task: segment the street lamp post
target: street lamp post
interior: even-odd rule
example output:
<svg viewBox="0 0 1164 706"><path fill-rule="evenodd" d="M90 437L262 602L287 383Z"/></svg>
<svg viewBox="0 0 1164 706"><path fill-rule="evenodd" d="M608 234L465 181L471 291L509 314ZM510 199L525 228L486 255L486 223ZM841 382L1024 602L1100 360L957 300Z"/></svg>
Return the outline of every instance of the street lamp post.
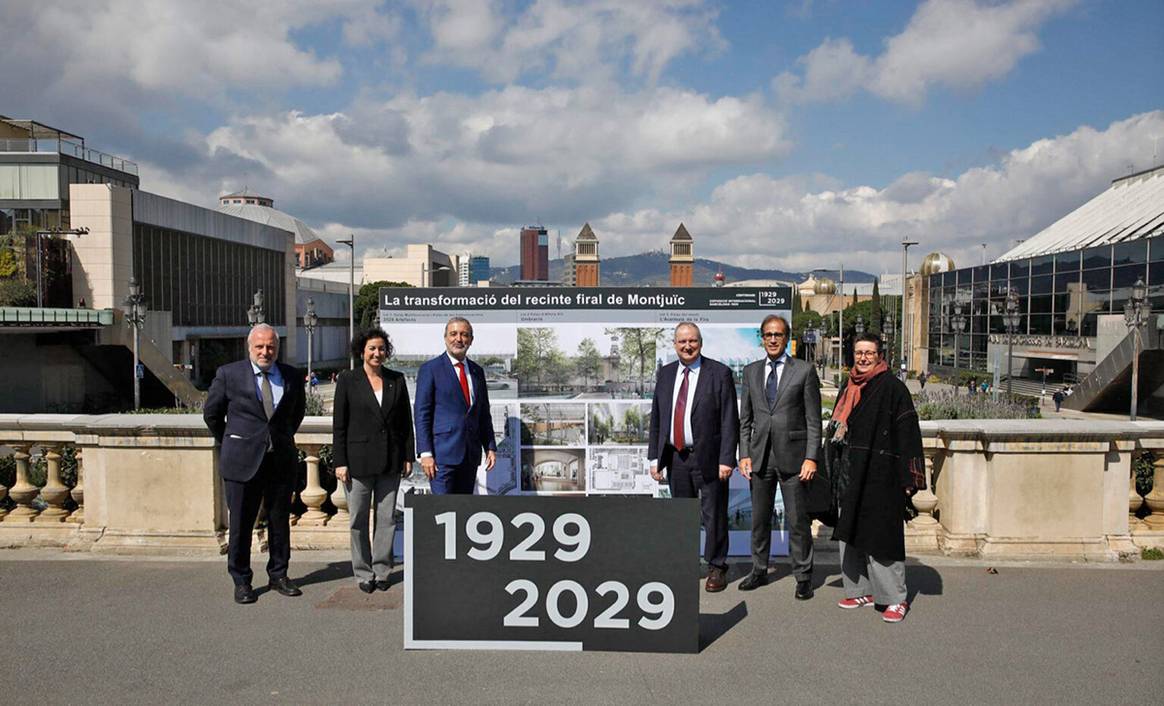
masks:
<svg viewBox="0 0 1164 706"><path fill-rule="evenodd" d="M959 356L960 351L959 342L959 335L964 332L967 326L967 317L964 315L961 303L955 302L953 308L953 312L949 318L950 329L954 335L954 369L958 370Z"/></svg>
<svg viewBox="0 0 1164 706"><path fill-rule="evenodd" d="M1041 373L1042 378L1040 398L1044 398L1046 394L1046 376L1049 374L1054 372L1054 368L1045 367L1041 368L1036 368L1035 372Z"/></svg>
<svg viewBox="0 0 1164 706"><path fill-rule="evenodd" d="M123 304L123 311L125 315L126 324L133 328L133 374L134 410L140 409L140 381L143 374L139 357L140 333L145 321L147 308L145 298L135 277L131 277L129 281L129 294Z"/></svg>
<svg viewBox="0 0 1164 706"><path fill-rule="evenodd" d="M43 258L42 241L42 237L51 237L55 235L64 235L68 234L80 236L88 234L91 231L86 227L71 229L66 229L55 227L43 230L39 230L35 232L36 244L36 285L37 305L38 309L43 307L43 276L42 272L43 266L42 262Z"/></svg>
<svg viewBox="0 0 1164 706"><path fill-rule="evenodd" d="M1133 342L1134 347L1132 361L1130 420L1136 422L1138 407L1138 382L1139 356L1142 343L1140 329L1147 320L1151 310L1146 301L1147 288L1142 278L1138 278L1133 286L1131 299L1125 303L1124 313L1125 323L1132 332L1134 337Z"/></svg>
<svg viewBox="0 0 1164 706"><path fill-rule="evenodd" d="M1017 292L1012 288L1008 288L1006 299L1006 312L1004 321L1008 334L1007 359L1007 382L1006 391L1009 398L1012 394L1013 360L1013 341L1020 322L1019 307L1019 298Z"/></svg>
<svg viewBox="0 0 1164 706"><path fill-rule="evenodd" d="M854 327L855 332L858 336L864 334L865 328L864 321L862 315L858 314L856 317Z"/></svg>
<svg viewBox="0 0 1164 706"><path fill-rule="evenodd" d="M900 362L903 374L908 374L908 357L906 352L907 338L906 334L907 330L906 303L908 292L906 279L908 262L908 248L919 243L916 241L911 241L904 239L900 242L903 248L901 282L902 294L901 313L900 322L902 327L901 338L901 360Z"/></svg>
<svg viewBox="0 0 1164 706"><path fill-rule="evenodd" d="M248 323L252 328L259 324L265 323L265 319L264 296L263 291L260 287L253 295L253 303L247 310Z"/></svg>
<svg viewBox="0 0 1164 706"><path fill-rule="evenodd" d="M315 310L314 299L308 298L306 302L306 310L303 317L304 326L307 336L308 351L307 354L307 372L309 380L312 373L313 367L313 335L318 323L318 318Z"/></svg>
<svg viewBox="0 0 1164 706"><path fill-rule="evenodd" d="M340 244L347 245L351 250L351 257L349 269L349 340L354 340L354 262L355 258L354 249L354 234L350 234L349 239L336 241ZM350 369L354 370L354 357L349 356Z"/></svg>

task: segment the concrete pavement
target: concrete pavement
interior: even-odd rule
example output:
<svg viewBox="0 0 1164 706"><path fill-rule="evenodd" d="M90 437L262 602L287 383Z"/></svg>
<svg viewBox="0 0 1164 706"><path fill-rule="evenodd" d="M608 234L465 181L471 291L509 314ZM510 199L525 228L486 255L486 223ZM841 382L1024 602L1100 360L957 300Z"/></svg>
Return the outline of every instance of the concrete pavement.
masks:
<svg viewBox="0 0 1164 706"><path fill-rule="evenodd" d="M986 563L930 557L908 564L913 610L902 625L884 624L871 608L841 612L834 603L842 597L836 565L818 565L816 598L795 602L786 563L776 567L777 582L749 594L735 588L747 567L735 566L730 587L721 594L701 594L701 651L698 655L499 652L407 652L402 649L401 585L369 597L356 591L345 552L296 552L291 574L306 594L295 599L264 592L255 606L234 605L223 558L101 559L46 550L0 550L0 589L5 597L0 642L0 689L9 703L678 703L1144 703L1159 700L1164 655L1159 598L1164 594L1164 561L1124 565L1005 563L989 574Z"/></svg>

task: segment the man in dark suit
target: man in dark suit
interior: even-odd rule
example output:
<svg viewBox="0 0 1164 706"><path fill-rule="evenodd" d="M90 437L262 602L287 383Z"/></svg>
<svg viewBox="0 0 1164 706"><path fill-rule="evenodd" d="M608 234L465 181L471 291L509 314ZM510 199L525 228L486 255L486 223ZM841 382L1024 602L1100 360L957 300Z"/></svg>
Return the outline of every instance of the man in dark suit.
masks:
<svg viewBox="0 0 1164 706"><path fill-rule="evenodd" d="M813 546L805 485L815 476L821 440L820 385L815 369L810 363L792 358L786 352L789 336L789 324L782 316L768 315L761 324L761 335L766 357L745 367L741 405L740 468L742 475L750 480L752 501L752 535L753 571L738 587L742 590L752 590L766 584L770 549L771 524L776 488L781 490L789 533L792 572L797 582L795 598L805 600L812 597Z"/></svg>
<svg viewBox="0 0 1164 706"><path fill-rule="evenodd" d="M732 373L727 366L701 355L702 343L701 332L695 324L684 321L674 331L674 347L679 360L661 368L657 377L651 409L648 454L651 477L662 483L666 469L672 497L700 498L702 521L706 533L704 555L709 567L704 589L709 592L722 591L726 585L728 542L728 481L736 462L735 453L739 427L736 390Z"/></svg>
<svg viewBox="0 0 1164 706"><path fill-rule="evenodd" d="M204 420L214 437L218 448L219 471L223 479L229 515L228 570L235 584L234 600L242 604L255 602L250 561L252 531L261 504L265 502L268 520L268 588L286 596L298 596L302 593L287 576L290 553L289 508L298 461L294 437L305 414L305 398L303 378L296 368L276 362L279 346L278 334L270 325L260 324L252 329L247 339L249 359L218 367L203 409Z"/></svg>
<svg viewBox="0 0 1164 706"><path fill-rule="evenodd" d="M466 357L473 340L472 326L465 318L453 317L446 324L444 336L446 352L424 363L418 371L414 418L417 449L421 464L434 494L472 494L482 451L486 456L486 471L492 470L496 460L496 447L484 372L480 366Z"/></svg>

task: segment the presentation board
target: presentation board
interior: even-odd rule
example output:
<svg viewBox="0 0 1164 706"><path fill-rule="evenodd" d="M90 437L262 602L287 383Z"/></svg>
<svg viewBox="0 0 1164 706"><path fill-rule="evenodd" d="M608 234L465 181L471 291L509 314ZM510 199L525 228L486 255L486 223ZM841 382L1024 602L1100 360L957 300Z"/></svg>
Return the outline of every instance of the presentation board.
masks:
<svg viewBox="0 0 1164 706"><path fill-rule="evenodd" d="M696 548L699 533L697 500L685 499L663 501L646 498L546 497L495 497L410 495L405 507L405 584L404 645L406 649L456 649L603 650L695 653L699 648L699 563Z"/></svg>
<svg viewBox="0 0 1164 706"><path fill-rule="evenodd" d="M412 395L419 365L444 351L443 329L451 315L469 319L475 332L469 354L485 371L498 452L495 469L478 473L477 494L490 495L610 496L631 495L665 496L669 490L649 477L647 455L650 407L658 368L677 358L671 343L674 326L687 320L700 326L704 354L731 367L739 387L744 366L763 357L758 325L767 314L780 314L791 320L791 287L647 288L490 287L486 288L382 288L379 293L381 322L396 349L389 366L404 373ZM736 472L730 483L729 518L731 554L748 555L752 508L747 482ZM774 512L773 554L787 552L782 501L778 496ZM418 466L402 484L401 503L406 492L428 493L428 483Z"/></svg>

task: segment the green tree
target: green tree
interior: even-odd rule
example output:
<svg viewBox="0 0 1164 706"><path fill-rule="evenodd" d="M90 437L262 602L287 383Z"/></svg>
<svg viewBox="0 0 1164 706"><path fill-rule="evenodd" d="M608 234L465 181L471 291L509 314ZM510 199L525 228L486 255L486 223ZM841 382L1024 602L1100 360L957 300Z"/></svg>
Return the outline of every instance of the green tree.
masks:
<svg viewBox="0 0 1164 706"><path fill-rule="evenodd" d="M592 380L597 380L601 367L601 357L594 340L588 337L579 342L575 364L575 369L578 376L582 378L588 386Z"/></svg>
<svg viewBox="0 0 1164 706"><path fill-rule="evenodd" d="M381 287L412 287L410 283L393 281L377 281L364 284L357 291L354 302L355 324L357 329L366 329L378 324L379 310L379 291Z"/></svg>
<svg viewBox="0 0 1164 706"><path fill-rule="evenodd" d="M883 326L883 313L881 307L879 288L879 278L875 278L873 287L872 298L872 305L871 321L868 330L873 333L881 334Z"/></svg>
<svg viewBox="0 0 1164 706"><path fill-rule="evenodd" d="M557 336L552 328L544 327L518 328L517 343L517 353L513 362L513 371L519 380L533 381L539 384L543 383L549 371L552 354L557 353L564 363L564 356L557 349Z"/></svg>
<svg viewBox="0 0 1164 706"><path fill-rule="evenodd" d="M625 359L630 361L629 368L631 375L635 375L636 365L637 369L638 388L641 395L644 392L649 375L653 374L658 342L662 339L665 330L659 327L639 328L624 328L605 329L605 334L619 336L621 343L621 356Z"/></svg>

